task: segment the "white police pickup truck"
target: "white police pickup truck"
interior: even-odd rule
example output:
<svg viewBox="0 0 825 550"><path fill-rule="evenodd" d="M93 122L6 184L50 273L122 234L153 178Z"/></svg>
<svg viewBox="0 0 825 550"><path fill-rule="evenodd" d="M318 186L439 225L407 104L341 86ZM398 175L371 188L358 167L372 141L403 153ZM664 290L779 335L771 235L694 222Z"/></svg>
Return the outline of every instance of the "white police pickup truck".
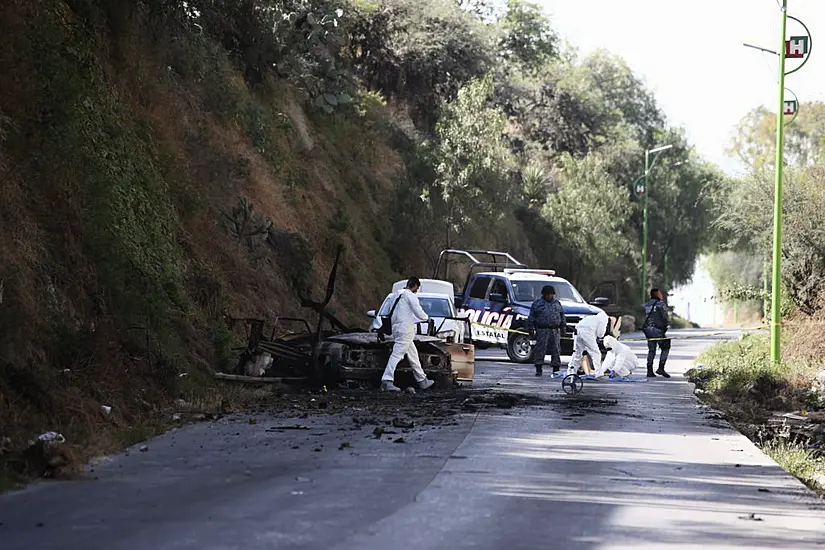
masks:
<svg viewBox="0 0 825 550"><path fill-rule="evenodd" d="M561 342L562 355L571 355L576 325L584 318L598 313L599 308L588 303L571 283L555 274L553 270L530 269L507 253L484 251L444 250L441 254L435 270L435 279L443 266L447 270L446 261L450 256L471 264L462 291L454 296L459 316L468 316L472 322L472 338L477 346L485 344L505 348L511 361L522 363L533 362L533 351L525 325L532 303L541 296L542 287L549 284L553 286L565 312L567 332ZM618 337L621 318L611 317L608 332ZM479 261L478 256L492 258L492 261ZM485 271L474 273L477 268Z"/></svg>

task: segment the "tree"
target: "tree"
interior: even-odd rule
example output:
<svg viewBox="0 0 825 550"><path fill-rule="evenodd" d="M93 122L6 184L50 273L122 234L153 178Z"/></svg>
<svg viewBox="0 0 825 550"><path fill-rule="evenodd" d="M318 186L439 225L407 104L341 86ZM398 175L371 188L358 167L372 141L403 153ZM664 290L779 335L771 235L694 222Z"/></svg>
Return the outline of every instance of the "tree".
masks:
<svg viewBox="0 0 825 550"><path fill-rule="evenodd" d="M774 167L776 146L776 114L763 107L751 110L740 122L730 148L728 152L754 172ZM812 166L818 163L825 163L825 102L812 102L800 104L800 113L796 120L785 126L785 162L792 166Z"/></svg>
<svg viewBox="0 0 825 550"><path fill-rule="evenodd" d="M562 70L558 84L559 89L576 97L586 105L586 110L592 114L590 122L590 139L596 146L608 142L618 126L625 125L632 129L636 140L643 145L651 145L655 130L664 128L664 117L657 105L653 95L620 57L603 50L600 50L584 59L582 63Z"/></svg>
<svg viewBox="0 0 825 550"><path fill-rule="evenodd" d="M822 223L822 213L825 209L825 168L820 166L803 169L787 169L784 189L782 261L782 282L794 303L803 313L812 314L822 308L821 297L825 289L825 248L821 243L825 242L825 227ZM729 235L727 243L734 251L747 251L764 258L770 257L771 252L773 217L773 181L770 173L760 172L738 182L733 188L725 211L715 222L718 228Z"/></svg>
<svg viewBox="0 0 825 550"><path fill-rule="evenodd" d="M473 220L482 221L486 224L492 223L506 212L506 206L510 199L508 191L502 184L506 178L507 151L502 140L505 128L505 120L503 114L488 104L493 90L492 77L488 75L483 79L473 81L459 92L457 98L442 109L442 114L436 128L437 142L434 147L433 156L436 169L436 181L424 197L434 205L440 203L443 209L446 245L451 246L451 235L465 227Z"/></svg>
<svg viewBox="0 0 825 550"><path fill-rule="evenodd" d="M556 57L558 37L552 27L548 18L537 4L520 0L508 0L507 5L507 11L500 23L502 35L499 41L499 54L506 66L519 66L531 74L537 74L547 62Z"/></svg>
<svg viewBox="0 0 825 550"><path fill-rule="evenodd" d="M360 10L353 32L355 39L350 49L350 56L359 74L363 77L368 88L409 104L414 122L424 131L431 131L437 119L439 106L455 97L459 89L473 79L482 77L492 64L494 50L490 34L484 24L453 3L434 0L383 0L376 7Z"/></svg>
<svg viewBox="0 0 825 550"><path fill-rule="evenodd" d="M558 192L549 196L542 214L557 235L565 237L563 241L556 243L568 257L568 275L575 280L585 270L600 271L605 269L613 259L628 252L629 242L623 228L631 208L626 195L611 177L604 159L598 154L592 154L580 159L563 154L555 174L559 184Z"/></svg>
<svg viewBox="0 0 825 550"><path fill-rule="evenodd" d="M502 2L495 0L455 0L457 5L467 12L472 14L485 22L492 22L497 21L500 17L502 9Z"/></svg>
<svg viewBox="0 0 825 550"><path fill-rule="evenodd" d="M192 29L203 33L217 41L243 66L246 79L253 84L260 84L269 73L300 82L314 96L328 91L329 85L340 88L345 84L347 73L341 69L340 51L347 40L343 20L350 5L343 0L331 0L323 2L308 0L192 0L180 3L185 10L185 18Z"/></svg>

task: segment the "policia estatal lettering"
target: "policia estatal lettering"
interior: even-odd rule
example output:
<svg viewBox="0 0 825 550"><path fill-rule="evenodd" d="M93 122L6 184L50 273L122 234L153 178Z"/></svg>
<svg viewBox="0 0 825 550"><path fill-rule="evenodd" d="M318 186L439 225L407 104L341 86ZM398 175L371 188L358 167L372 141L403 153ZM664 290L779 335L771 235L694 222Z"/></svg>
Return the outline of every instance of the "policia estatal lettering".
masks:
<svg viewBox="0 0 825 550"><path fill-rule="evenodd" d="M666 333L669 327L668 311L661 292L657 287L650 290L650 300L644 305L646 316L642 329L648 341L647 370L647 376L652 378L658 375L666 378L670 378L669 374L664 370L671 346L671 340L666 337ZM657 346L661 349L658 370L654 373L653 368Z"/></svg>

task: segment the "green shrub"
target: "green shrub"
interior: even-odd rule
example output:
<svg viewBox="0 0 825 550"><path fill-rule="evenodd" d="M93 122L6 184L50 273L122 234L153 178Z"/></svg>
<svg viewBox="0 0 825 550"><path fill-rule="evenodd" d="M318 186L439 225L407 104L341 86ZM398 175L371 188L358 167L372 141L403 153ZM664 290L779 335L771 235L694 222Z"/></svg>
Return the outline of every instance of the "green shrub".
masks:
<svg viewBox="0 0 825 550"><path fill-rule="evenodd" d="M809 402L810 366L803 361L786 361L778 365L771 362L769 336L765 334L748 334L738 340L717 344L701 355L696 362L706 365L701 369L693 369L687 373L688 379L704 392L703 396L715 405L725 409L744 420L758 420L773 411L794 410L806 407Z"/></svg>
<svg viewBox="0 0 825 550"><path fill-rule="evenodd" d="M188 306L180 284L183 262L176 239L180 223L164 174L163 158L146 126L121 105L110 91L105 72L94 54L97 49L94 38L75 27L66 26L59 8L39 11L35 26L39 29L38 38L28 41L29 50L21 53L33 69L30 77L41 84L44 91L38 98L37 110L49 116L41 128L43 140L33 152L42 168L37 172L35 184L46 200L62 200L65 194L73 197L82 211L80 223L86 249L109 296L112 308L123 325L145 325L159 330Z"/></svg>
<svg viewBox="0 0 825 550"><path fill-rule="evenodd" d="M823 483L825 479L825 466L821 456L817 452L786 441L773 440L762 447L763 452L769 456L783 468L796 477L813 490L821 492L825 490Z"/></svg>

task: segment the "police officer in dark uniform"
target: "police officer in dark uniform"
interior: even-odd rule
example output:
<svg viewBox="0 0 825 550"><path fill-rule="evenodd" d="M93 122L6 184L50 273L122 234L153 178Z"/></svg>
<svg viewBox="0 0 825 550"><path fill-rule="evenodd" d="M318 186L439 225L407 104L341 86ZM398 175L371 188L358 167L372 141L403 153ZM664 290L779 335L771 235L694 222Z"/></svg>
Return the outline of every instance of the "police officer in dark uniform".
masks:
<svg viewBox="0 0 825 550"><path fill-rule="evenodd" d="M671 340L665 337L669 326L668 310L661 292L657 287L650 290L650 300L644 305L646 316L642 329L648 341L647 372L648 377L656 377L657 374L666 378L670 378L669 374L664 370L671 346ZM658 370L654 373L653 368L658 345L661 351Z"/></svg>
<svg viewBox="0 0 825 550"><path fill-rule="evenodd" d="M551 359L551 366L554 375L558 373L561 367L560 350L560 340L561 334L566 334L566 322L562 305L555 297L555 290L553 286L547 285L542 288L542 297L533 302L526 324L528 329L536 342L534 353L534 363L536 371L536 376L542 376L544 359L549 344Z"/></svg>

